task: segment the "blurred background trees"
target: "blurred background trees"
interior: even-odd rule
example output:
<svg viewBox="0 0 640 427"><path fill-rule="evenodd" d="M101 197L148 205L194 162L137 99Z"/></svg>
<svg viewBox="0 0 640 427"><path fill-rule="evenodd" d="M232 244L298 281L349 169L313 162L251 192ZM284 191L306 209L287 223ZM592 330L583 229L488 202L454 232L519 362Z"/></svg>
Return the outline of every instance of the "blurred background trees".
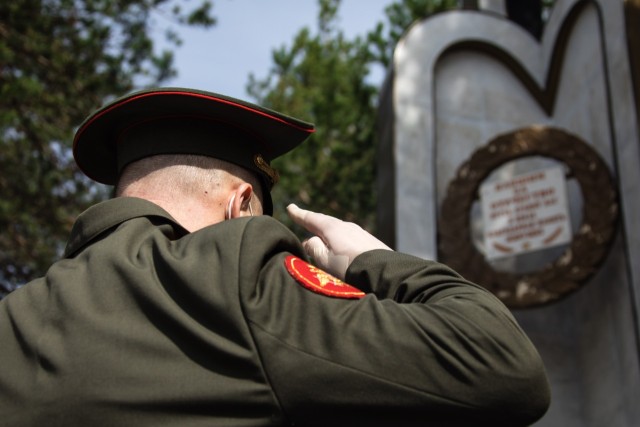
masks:
<svg viewBox="0 0 640 427"><path fill-rule="evenodd" d="M164 14L173 25L166 26L166 37L175 45L181 43L173 28L179 25L211 26L215 23L211 13L211 3L205 1L186 12L165 0L12 0L0 2L0 296L43 272L62 252L72 223L76 216L90 204L106 196L108 191L88 181L77 169L72 159L70 146L74 130L86 116L109 98L129 92L142 81L155 86L174 74L171 51L156 52L150 34L151 13Z"/></svg>

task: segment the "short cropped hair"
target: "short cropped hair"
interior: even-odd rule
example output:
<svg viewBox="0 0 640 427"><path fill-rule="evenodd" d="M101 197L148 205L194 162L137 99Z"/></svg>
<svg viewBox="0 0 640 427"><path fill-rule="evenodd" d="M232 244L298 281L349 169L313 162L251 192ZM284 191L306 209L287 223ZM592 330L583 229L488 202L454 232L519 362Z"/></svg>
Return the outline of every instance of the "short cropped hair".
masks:
<svg viewBox="0 0 640 427"><path fill-rule="evenodd" d="M160 191L164 194L177 196L181 194L191 195L214 189L218 187L227 180L236 178L251 184L255 193L262 203L262 187L258 178L251 172L235 164L207 156L188 154L158 154L133 162L126 166L120 176L114 192L117 197L122 196L129 186L142 180L149 191Z"/></svg>

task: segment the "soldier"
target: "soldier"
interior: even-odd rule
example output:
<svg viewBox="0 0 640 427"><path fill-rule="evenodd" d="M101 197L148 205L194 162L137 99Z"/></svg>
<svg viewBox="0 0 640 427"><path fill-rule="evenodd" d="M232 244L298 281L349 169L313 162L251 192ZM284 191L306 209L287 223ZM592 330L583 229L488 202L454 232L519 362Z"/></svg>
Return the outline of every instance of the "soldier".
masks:
<svg viewBox="0 0 640 427"><path fill-rule="evenodd" d="M312 125L258 106L208 92L184 89L158 89L132 94L116 100L91 115L78 129L74 142L74 156L80 168L93 180L116 186L116 197L87 209L75 222L63 257L44 275L0 301L0 424L15 426L134 426L383 425L528 425L543 415L549 405L549 389L541 359L506 307L485 289L467 281L443 264L395 252L358 226L292 205L287 209L293 220L317 236L303 243L272 217L271 188L279 178L269 162L299 145L315 130Z"/></svg>

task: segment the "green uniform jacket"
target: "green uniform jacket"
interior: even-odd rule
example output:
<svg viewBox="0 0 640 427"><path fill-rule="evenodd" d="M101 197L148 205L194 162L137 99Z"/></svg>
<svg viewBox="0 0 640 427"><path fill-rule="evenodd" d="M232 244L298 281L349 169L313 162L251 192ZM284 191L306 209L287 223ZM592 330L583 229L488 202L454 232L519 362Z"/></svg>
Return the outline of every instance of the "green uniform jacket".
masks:
<svg viewBox="0 0 640 427"><path fill-rule="evenodd" d="M0 301L0 424L10 426L239 426L276 425L316 426L440 425L528 425L544 413L549 403L549 388L539 355L507 310L494 296L440 264L392 251L376 250L359 255L349 268L345 280L368 294L359 300L331 297L306 289L284 266L288 254L306 259L299 241L289 230L274 219L264 216L229 220L189 234L158 206L140 199L119 198L89 208L75 223L64 259L54 264L43 278L31 282Z"/></svg>

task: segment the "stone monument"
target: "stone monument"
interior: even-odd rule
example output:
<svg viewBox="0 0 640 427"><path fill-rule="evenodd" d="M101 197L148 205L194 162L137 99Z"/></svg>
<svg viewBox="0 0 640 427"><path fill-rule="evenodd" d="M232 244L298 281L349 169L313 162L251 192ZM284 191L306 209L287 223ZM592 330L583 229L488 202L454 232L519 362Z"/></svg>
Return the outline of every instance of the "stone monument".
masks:
<svg viewBox="0 0 640 427"><path fill-rule="evenodd" d="M498 295L510 308L538 348L546 364L552 387L551 409L536 426L588 427L640 425L640 322L640 146L639 121L640 81L635 80L640 70L639 0L556 0L539 33L526 30L511 17L509 0L464 1L464 9L439 14L413 25L398 44L380 102L379 154L379 236L398 250L443 261Z"/></svg>

